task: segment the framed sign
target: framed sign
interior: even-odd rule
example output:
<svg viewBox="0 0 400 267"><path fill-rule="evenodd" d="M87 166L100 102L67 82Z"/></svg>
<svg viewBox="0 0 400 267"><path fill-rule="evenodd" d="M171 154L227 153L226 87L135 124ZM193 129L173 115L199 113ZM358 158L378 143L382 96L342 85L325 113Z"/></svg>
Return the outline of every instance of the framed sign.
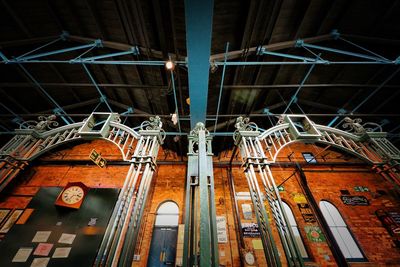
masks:
<svg viewBox="0 0 400 267"><path fill-rule="evenodd" d="M306 226L304 227L308 240L312 242L324 242L326 241L325 237L322 232L320 228L317 226Z"/></svg>
<svg viewBox="0 0 400 267"><path fill-rule="evenodd" d="M10 210L8 209L0 209L0 226L1 226L3 222L10 212Z"/></svg>
<svg viewBox="0 0 400 267"><path fill-rule="evenodd" d="M14 224L16 222L23 212L23 210L14 210L3 225L0 230L0 233L4 234L7 233Z"/></svg>
<svg viewBox="0 0 400 267"><path fill-rule="evenodd" d="M249 220L253 219L252 218L252 206L249 204L242 204L242 210L244 218L244 219Z"/></svg>
<svg viewBox="0 0 400 267"><path fill-rule="evenodd" d="M347 205L358 206L368 206L369 204L369 202L367 198L363 196L343 196L343 195L340 197L343 203Z"/></svg>
<svg viewBox="0 0 400 267"><path fill-rule="evenodd" d="M397 247L400 247L400 212L394 211L387 211L382 209L378 209L375 213L379 220L380 220L382 224L388 232L393 238L393 240Z"/></svg>
<svg viewBox="0 0 400 267"><path fill-rule="evenodd" d="M294 193L293 195L293 199L295 203L307 203L307 199L306 198L303 194L299 193Z"/></svg>
<svg viewBox="0 0 400 267"><path fill-rule="evenodd" d="M369 188L368 187L360 186L355 186L354 189L356 192L369 192Z"/></svg>
<svg viewBox="0 0 400 267"><path fill-rule="evenodd" d="M217 230L217 235L218 243L226 243L228 242L227 237L226 216L216 216Z"/></svg>
<svg viewBox="0 0 400 267"><path fill-rule="evenodd" d="M305 221L305 222L309 223L313 223L317 221L316 220L312 211L308 203L299 203L297 204L301 214Z"/></svg>
<svg viewBox="0 0 400 267"><path fill-rule="evenodd" d="M259 229L258 228L258 224L254 223L242 223L242 228L243 236L246 237L259 237L260 235Z"/></svg>

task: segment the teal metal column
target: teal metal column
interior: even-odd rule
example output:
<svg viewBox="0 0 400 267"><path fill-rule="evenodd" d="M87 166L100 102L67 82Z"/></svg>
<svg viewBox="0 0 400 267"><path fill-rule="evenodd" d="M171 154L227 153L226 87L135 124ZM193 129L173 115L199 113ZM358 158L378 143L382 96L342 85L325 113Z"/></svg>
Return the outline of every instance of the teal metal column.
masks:
<svg viewBox="0 0 400 267"><path fill-rule="evenodd" d="M190 110L191 122L191 128L193 129L198 121L205 123L207 108L208 82L209 78L209 71L210 63L209 63L211 44L213 13L213 0L185 0L185 7L186 31L187 55L188 72L189 84Z"/></svg>
<svg viewBox="0 0 400 267"><path fill-rule="evenodd" d="M207 267L212 266L219 267L215 204L214 195L214 186L211 143L211 137L203 123L197 123L196 127L192 130L189 137L188 168L187 176L185 226L183 261L183 266L187 267L192 266L196 266Z"/></svg>

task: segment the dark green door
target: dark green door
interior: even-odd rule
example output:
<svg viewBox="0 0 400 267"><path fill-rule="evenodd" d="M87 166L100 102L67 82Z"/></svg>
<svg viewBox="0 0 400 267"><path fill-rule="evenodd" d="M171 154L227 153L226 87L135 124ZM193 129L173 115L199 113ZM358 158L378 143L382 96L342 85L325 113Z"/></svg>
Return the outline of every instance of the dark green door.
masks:
<svg viewBox="0 0 400 267"><path fill-rule="evenodd" d="M152 240L149 254L147 267L153 267L175 266L176 249L177 239L178 227L171 227L155 226L153 232Z"/></svg>

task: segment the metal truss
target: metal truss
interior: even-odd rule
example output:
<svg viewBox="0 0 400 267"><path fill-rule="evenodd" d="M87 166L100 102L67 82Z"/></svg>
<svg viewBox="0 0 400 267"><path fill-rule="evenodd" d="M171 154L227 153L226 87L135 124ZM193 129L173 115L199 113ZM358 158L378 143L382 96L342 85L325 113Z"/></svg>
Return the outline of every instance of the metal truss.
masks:
<svg viewBox="0 0 400 267"><path fill-rule="evenodd" d="M213 167L211 142L212 138L202 123L197 123L196 127L193 129L188 137L189 141L188 163L186 193L186 201L184 246L183 257L183 267L196 266L207 267L211 266L218 267L219 265L216 220Z"/></svg>
<svg viewBox="0 0 400 267"><path fill-rule="evenodd" d="M38 121L27 121L21 124L21 129L16 130L16 135L0 149L0 192L33 160L39 156L65 143L82 140L102 139L112 142L120 149L124 161L130 162L130 167L123 186L120 192L118 199L96 258L95 266L127 266L131 264L145 206L156 165L158 150L165 137L161 128L162 124L160 118L156 117L142 123L139 132L120 123L119 115L115 113L92 113L85 121L51 129L58 126L55 115L47 117L40 117Z"/></svg>
<svg viewBox="0 0 400 267"><path fill-rule="evenodd" d="M343 126L353 133L326 126L316 124L304 115L283 115L277 125L263 132L258 131L258 126L239 116L235 125L237 129L234 135L235 144L240 148L245 173L249 186L252 200L256 210L256 215L259 226L264 247L265 255L271 266L279 266L279 258L276 254L276 247L272 246L273 240L268 224L268 220L262 200L263 195L259 187L259 182L263 186L273 217L279 233L289 266L303 266L302 259L289 225L275 181L269 165L275 162L278 154L285 147L295 142L320 143L349 153L370 163L383 177L394 185L396 189L400 189L400 179L399 170L400 152L386 137L386 133L370 131L380 125L368 123L362 125L360 119L354 119L346 118Z"/></svg>
<svg viewBox="0 0 400 267"><path fill-rule="evenodd" d="M189 66L189 79L206 81L209 68L214 69L219 66L223 66L223 70L217 107L217 116L215 121L214 132L217 124L225 71L226 67L233 66L260 65L299 65L306 64L311 66L286 108L284 114L288 111L292 103L298 105L297 96L302 88L306 87L305 82L316 65L356 64L358 65L373 64L396 65L400 64L400 57L393 59L389 59L348 40L335 30L329 35L322 36L258 47L249 49L249 52L259 55L266 55L287 59L287 61L259 61L255 62L243 61L229 61L230 58L234 58L238 51L229 52L227 47L224 54L210 56L208 49L193 50L192 55L183 61L175 61L173 64ZM71 123L70 118L57 103L29 73L23 65L27 64L50 63L81 64L100 95L100 104L104 102L111 113L110 101L102 92L99 85L91 74L87 66L91 64L134 65L163 66L167 61L158 60L154 61L150 60L143 61L137 60L113 60L119 57L128 55L137 56L144 50L136 46L132 47L125 45L109 45L107 41L75 37L63 32L59 37L24 54L10 58L0 52L1 64L17 64L26 74L32 82L55 106L54 113L61 116L66 124ZM200 86L201 90L193 90L193 86L197 87L197 83L193 83L191 98L192 102L191 106L192 128L197 121L203 121L206 116L205 106L207 91L204 91L207 86ZM362 52L355 52L314 44L323 40L335 40L343 42ZM51 51L41 52L54 44L66 40L71 40L81 42L86 42L86 44ZM293 54L283 53L275 51L289 47L296 47L305 51L312 56L301 56ZM113 52L90 57L85 55L93 50L101 50L104 46L126 51ZM325 58L328 54L344 55L356 60L344 61L336 61ZM198 43L206 43L204 38L197 42L196 36L188 36L189 50L196 49ZM63 58L72 52L83 51L80 55L63 60L53 59L58 55L63 55ZM370 94L369 98L384 86L398 71L397 71ZM202 60L202 67L195 64L190 67L189 61L193 62ZM210 31L203 29L204 36L208 36ZM210 60L199 58L200 53ZM330 124L331 125L339 118L334 118ZM326 53L323 59L320 52ZM355 110L367 100L366 98ZM173 75L171 71L172 82L174 82ZM204 94L195 95L200 91ZM222 57L224 61L217 61ZM198 69L202 74L196 73ZM177 111L177 102L175 105ZM190 68L194 68L192 72Z"/></svg>

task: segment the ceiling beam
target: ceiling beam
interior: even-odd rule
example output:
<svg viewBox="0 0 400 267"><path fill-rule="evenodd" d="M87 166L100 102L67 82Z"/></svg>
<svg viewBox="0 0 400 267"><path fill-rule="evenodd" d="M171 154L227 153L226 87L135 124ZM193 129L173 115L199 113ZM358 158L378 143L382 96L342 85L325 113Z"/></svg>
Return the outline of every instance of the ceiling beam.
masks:
<svg viewBox="0 0 400 267"><path fill-rule="evenodd" d="M213 10L214 5L213 0L185 0L185 7L186 31L186 39L188 59L188 74L189 90L190 104L191 126L192 130L195 127L196 123L201 122L205 123L207 108L208 85L209 79L209 69L210 65L209 60L210 56L212 32Z"/></svg>
<svg viewBox="0 0 400 267"><path fill-rule="evenodd" d="M294 47L297 41L298 40L290 40L292 41L287 41L261 46L264 48L268 51L275 51ZM304 42L309 44L316 43L328 40L332 40L333 39L331 34L324 34L326 35L322 35L303 39ZM231 51L227 53L228 60L239 58L240 58L243 53L243 50L238 50L234 51ZM224 57L225 53L221 53L210 56L210 61L220 61L224 60ZM250 54L255 54L258 47L252 47L247 50L249 55Z"/></svg>
<svg viewBox="0 0 400 267"><path fill-rule="evenodd" d="M224 85L224 89L231 90L249 90L256 89L260 90L267 89L289 89L298 88L299 84L281 84L255 85L249 84L247 85ZM116 83L98 83L99 86L104 87L127 88L138 89L161 90L165 90L169 87L165 85L144 85L138 84ZM345 84L341 83L335 84L336 83L328 84L323 84L306 84L302 86L305 88L332 88L336 87L347 88L376 88L381 84ZM70 83L66 82L64 83L40 83L44 86L49 88L52 87L91 87L94 85L90 83ZM31 83L17 82L0 82L0 88L26 88L31 87ZM385 85L384 88L391 89L400 89L400 84L391 84L389 85ZM183 86L184 90L187 87Z"/></svg>

